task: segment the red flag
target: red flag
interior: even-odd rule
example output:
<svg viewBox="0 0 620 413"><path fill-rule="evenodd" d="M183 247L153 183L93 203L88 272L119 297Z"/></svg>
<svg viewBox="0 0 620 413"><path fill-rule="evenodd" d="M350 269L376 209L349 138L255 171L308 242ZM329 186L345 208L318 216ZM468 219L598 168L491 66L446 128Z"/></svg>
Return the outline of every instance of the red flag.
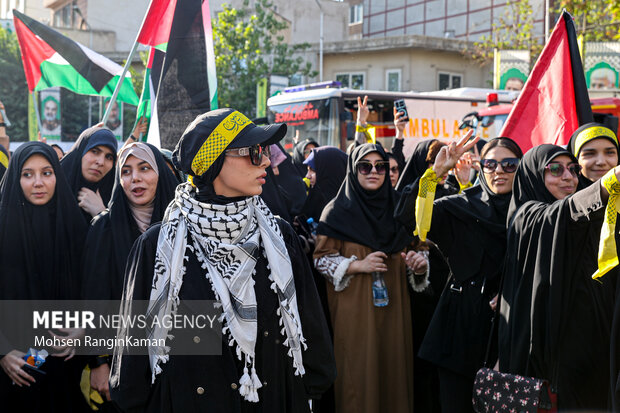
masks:
<svg viewBox="0 0 620 413"><path fill-rule="evenodd" d="M177 0L152 0L150 4L138 38L138 42L145 45L149 45L164 50L168 42L176 8Z"/></svg>
<svg viewBox="0 0 620 413"><path fill-rule="evenodd" d="M573 21L569 13L564 11L557 23L548 42L545 46L499 135L511 138L518 143L524 153L532 147L545 143L566 145L572 133L582 124L593 121L591 109Z"/></svg>

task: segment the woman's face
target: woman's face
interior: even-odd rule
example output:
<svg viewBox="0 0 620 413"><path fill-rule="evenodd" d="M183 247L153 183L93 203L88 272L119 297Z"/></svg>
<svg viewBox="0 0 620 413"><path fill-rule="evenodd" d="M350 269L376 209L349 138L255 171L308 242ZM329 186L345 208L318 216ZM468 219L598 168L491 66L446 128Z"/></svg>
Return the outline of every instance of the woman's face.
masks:
<svg viewBox="0 0 620 413"><path fill-rule="evenodd" d="M387 168L384 169L384 173L382 174L377 173L376 166L373 166L370 173L364 176L357 168L356 174L358 181L363 188L368 191L375 191L379 189L383 184L385 180L385 172ZM375 152L371 152L362 158L358 163L365 162L369 162L374 165L379 162L385 162L379 153Z"/></svg>
<svg viewBox="0 0 620 413"><path fill-rule="evenodd" d="M306 178L308 178L310 182L310 186L313 187L316 185L316 171L314 170L309 166L308 167L308 171L306 175Z"/></svg>
<svg viewBox="0 0 620 413"><path fill-rule="evenodd" d="M81 163L82 175L84 179L91 183L96 183L103 179L106 175L114 167L114 154L111 149L103 145L99 145L91 149L83 155Z"/></svg>
<svg viewBox="0 0 620 413"><path fill-rule="evenodd" d="M595 181L599 179L618 164L618 152L616 146L609 140L605 138L598 138L590 141L583 145L579 153L578 161L582 168L581 173L591 181Z"/></svg>
<svg viewBox="0 0 620 413"><path fill-rule="evenodd" d="M398 183L399 175L400 173L398 168L398 164L396 160L392 158L389 158L389 171L390 179L392 187L396 187L397 181Z"/></svg>
<svg viewBox="0 0 620 413"><path fill-rule="evenodd" d="M509 173L505 172L499 162L507 158L517 158L517 156L510 150L504 147L494 147L485 154L484 159L489 159L497 161L498 163L495 171L488 173L483 169L484 176L489 188L496 194L506 194L512 192L512 186L515 174L515 172Z"/></svg>
<svg viewBox="0 0 620 413"><path fill-rule="evenodd" d="M154 199L156 195L158 179L158 175L149 163L130 154L121 169L120 183L127 198L132 205L143 206L150 204Z"/></svg>
<svg viewBox="0 0 620 413"><path fill-rule="evenodd" d="M55 192L56 178L54 170L50 162L43 156L39 154L34 154L26 160L21 171L20 183L24 196L29 203L36 205L45 205L51 200Z"/></svg>
<svg viewBox="0 0 620 413"><path fill-rule="evenodd" d="M563 199L576 191L578 182L578 176L567 169L569 165L575 165L571 158L565 155L560 155L552 160L547 166L544 173L544 180L545 186L552 195L557 199ZM554 164L559 164L563 166L563 172L558 176L553 176L548 167Z"/></svg>
<svg viewBox="0 0 620 413"><path fill-rule="evenodd" d="M265 182L267 174L265 169L270 166L270 161L268 156L262 156L260 165L256 166L251 163L250 156L244 156L240 157L234 156L225 156L224 163L220 172L213 182L213 186L216 194L227 197L253 196L262 194L262 186Z"/></svg>
<svg viewBox="0 0 620 413"><path fill-rule="evenodd" d="M311 143L305 146L303 154L304 156L304 160L308 158L312 151L313 148L314 150L317 146Z"/></svg>

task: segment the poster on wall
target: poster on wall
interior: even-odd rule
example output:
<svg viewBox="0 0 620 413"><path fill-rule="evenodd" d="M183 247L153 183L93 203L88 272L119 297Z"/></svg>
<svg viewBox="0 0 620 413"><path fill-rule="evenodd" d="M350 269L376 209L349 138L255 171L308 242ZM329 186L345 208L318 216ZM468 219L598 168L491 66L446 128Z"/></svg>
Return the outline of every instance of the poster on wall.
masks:
<svg viewBox="0 0 620 413"><path fill-rule="evenodd" d="M123 103L116 101L112 107L108 118L105 126L113 132L117 140L123 140L123 121L122 117L123 109ZM110 99L109 98L104 101L104 111L107 110L108 105Z"/></svg>
<svg viewBox="0 0 620 413"><path fill-rule="evenodd" d="M41 136L46 138L48 140L61 140L61 116L60 93L60 87L56 87L43 90L39 93L40 99L40 111L39 111L41 119Z"/></svg>
<svg viewBox="0 0 620 413"><path fill-rule="evenodd" d="M522 90L530 71L530 52L526 50L496 50L494 54L494 88L502 90L517 91Z"/></svg>
<svg viewBox="0 0 620 413"><path fill-rule="evenodd" d="M619 85L620 59L620 42L585 42L585 60L584 69L586 77L586 82L588 89L617 89Z"/></svg>

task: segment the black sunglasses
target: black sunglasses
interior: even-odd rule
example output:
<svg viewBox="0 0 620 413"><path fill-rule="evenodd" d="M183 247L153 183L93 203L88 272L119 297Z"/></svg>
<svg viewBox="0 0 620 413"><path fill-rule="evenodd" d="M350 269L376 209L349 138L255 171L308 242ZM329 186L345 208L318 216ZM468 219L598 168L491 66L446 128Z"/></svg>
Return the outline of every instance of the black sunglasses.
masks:
<svg viewBox="0 0 620 413"><path fill-rule="evenodd" d="M501 165L502 170L506 173L514 173L518 166L519 162L519 158L506 158L500 161L492 159L481 159L480 162L482 168L485 173L492 173L496 170L498 165Z"/></svg>
<svg viewBox="0 0 620 413"><path fill-rule="evenodd" d="M578 164L574 163L569 164L567 167L559 163L552 163L545 166L545 170L548 170L551 175L555 177L559 177L563 176L565 169L568 169L572 176L577 177L582 167Z"/></svg>
<svg viewBox="0 0 620 413"><path fill-rule="evenodd" d="M378 175L385 175L389 167L389 162L383 161L379 161L374 164L368 161L361 161L356 164L357 171L363 175L367 175L372 172L373 166Z"/></svg>
<svg viewBox="0 0 620 413"><path fill-rule="evenodd" d="M269 146L262 146L257 144L249 147L229 149L228 148L225 152L227 156L239 157L250 156L250 158L252 165L259 166L262 162L262 156L270 157L270 150Z"/></svg>

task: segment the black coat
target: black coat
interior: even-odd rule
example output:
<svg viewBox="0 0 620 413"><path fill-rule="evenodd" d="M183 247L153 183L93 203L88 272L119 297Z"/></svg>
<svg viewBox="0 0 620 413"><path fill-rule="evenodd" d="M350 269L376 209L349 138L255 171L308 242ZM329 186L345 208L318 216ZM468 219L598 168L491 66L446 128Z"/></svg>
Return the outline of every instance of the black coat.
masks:
<svg viewBox="0 0 620 413"><path fill-rule="evenodd" d="M501 371L549 379L558 391L558 401L563 408L576 408L605 409L608 403L610 358L609 353L614 299L618 269L613 270L602 278L600 283L591 278L597 267L598 245L605 207L600 195L600 184L597 182L567 198L553 203L530 202L521 207L515 216L509 235L507 269L501 298L502 314L499 326L499 358ZM537 252L528 259L526 249Z"/></svg>
<svg viewBox="0 0 620 413"><path fill-rule="evenodd" d="M444 197L434 200L432 223L427 238L436 244L447 259L451 272L450 278L445 285L433 285L433 289L443 291L419 351L420 357L437 365L473 379L476 372L483 364L493 313L488 303L497 292L505 250L505 235L504 224L510 195L494 195L481 184L467 190L462 194ZM415 225L415 201L419 188L419 179L412 185L405 187L396 210L396 218L412 232ZM431 272L435 271L431 264Z"/></svg>
<svg viewBox="0 0 620 413"><path fill-rule="evenodd" d="M319 398L335 379L335 364L332 345L310 269L292 228L282 220L278 220L287 246L292 265L302 329L309 348L302 353L306 372L303 377L295 376L291 358L287 354L288 348L283 345L277 316L278 300L271 290L266 260L260 255L256 266L255 287L258 304L258 334L256 344L256 368L264 386L258 390L260 402L256 404L244 401L238 392L238 381L243 369L243 365L225 339L221 342L222 356L189 356L171 355L168 362L162 365L163 370L151 387L151 373L147 356L124 356L121 372L120 387L112 389L112 398L127 412L184 412L203 411L228 413L235 412L282 412L301 413L309 411L308 398ZM149 300L159 226L155 225L137 240L130 254L129 268L133 268L137 275L133 299ZM181 300L215 300L211 287L195 255L190 254L186 265L187 269L179 296ZM199 395L199 386L205 391Z"/></svg>

